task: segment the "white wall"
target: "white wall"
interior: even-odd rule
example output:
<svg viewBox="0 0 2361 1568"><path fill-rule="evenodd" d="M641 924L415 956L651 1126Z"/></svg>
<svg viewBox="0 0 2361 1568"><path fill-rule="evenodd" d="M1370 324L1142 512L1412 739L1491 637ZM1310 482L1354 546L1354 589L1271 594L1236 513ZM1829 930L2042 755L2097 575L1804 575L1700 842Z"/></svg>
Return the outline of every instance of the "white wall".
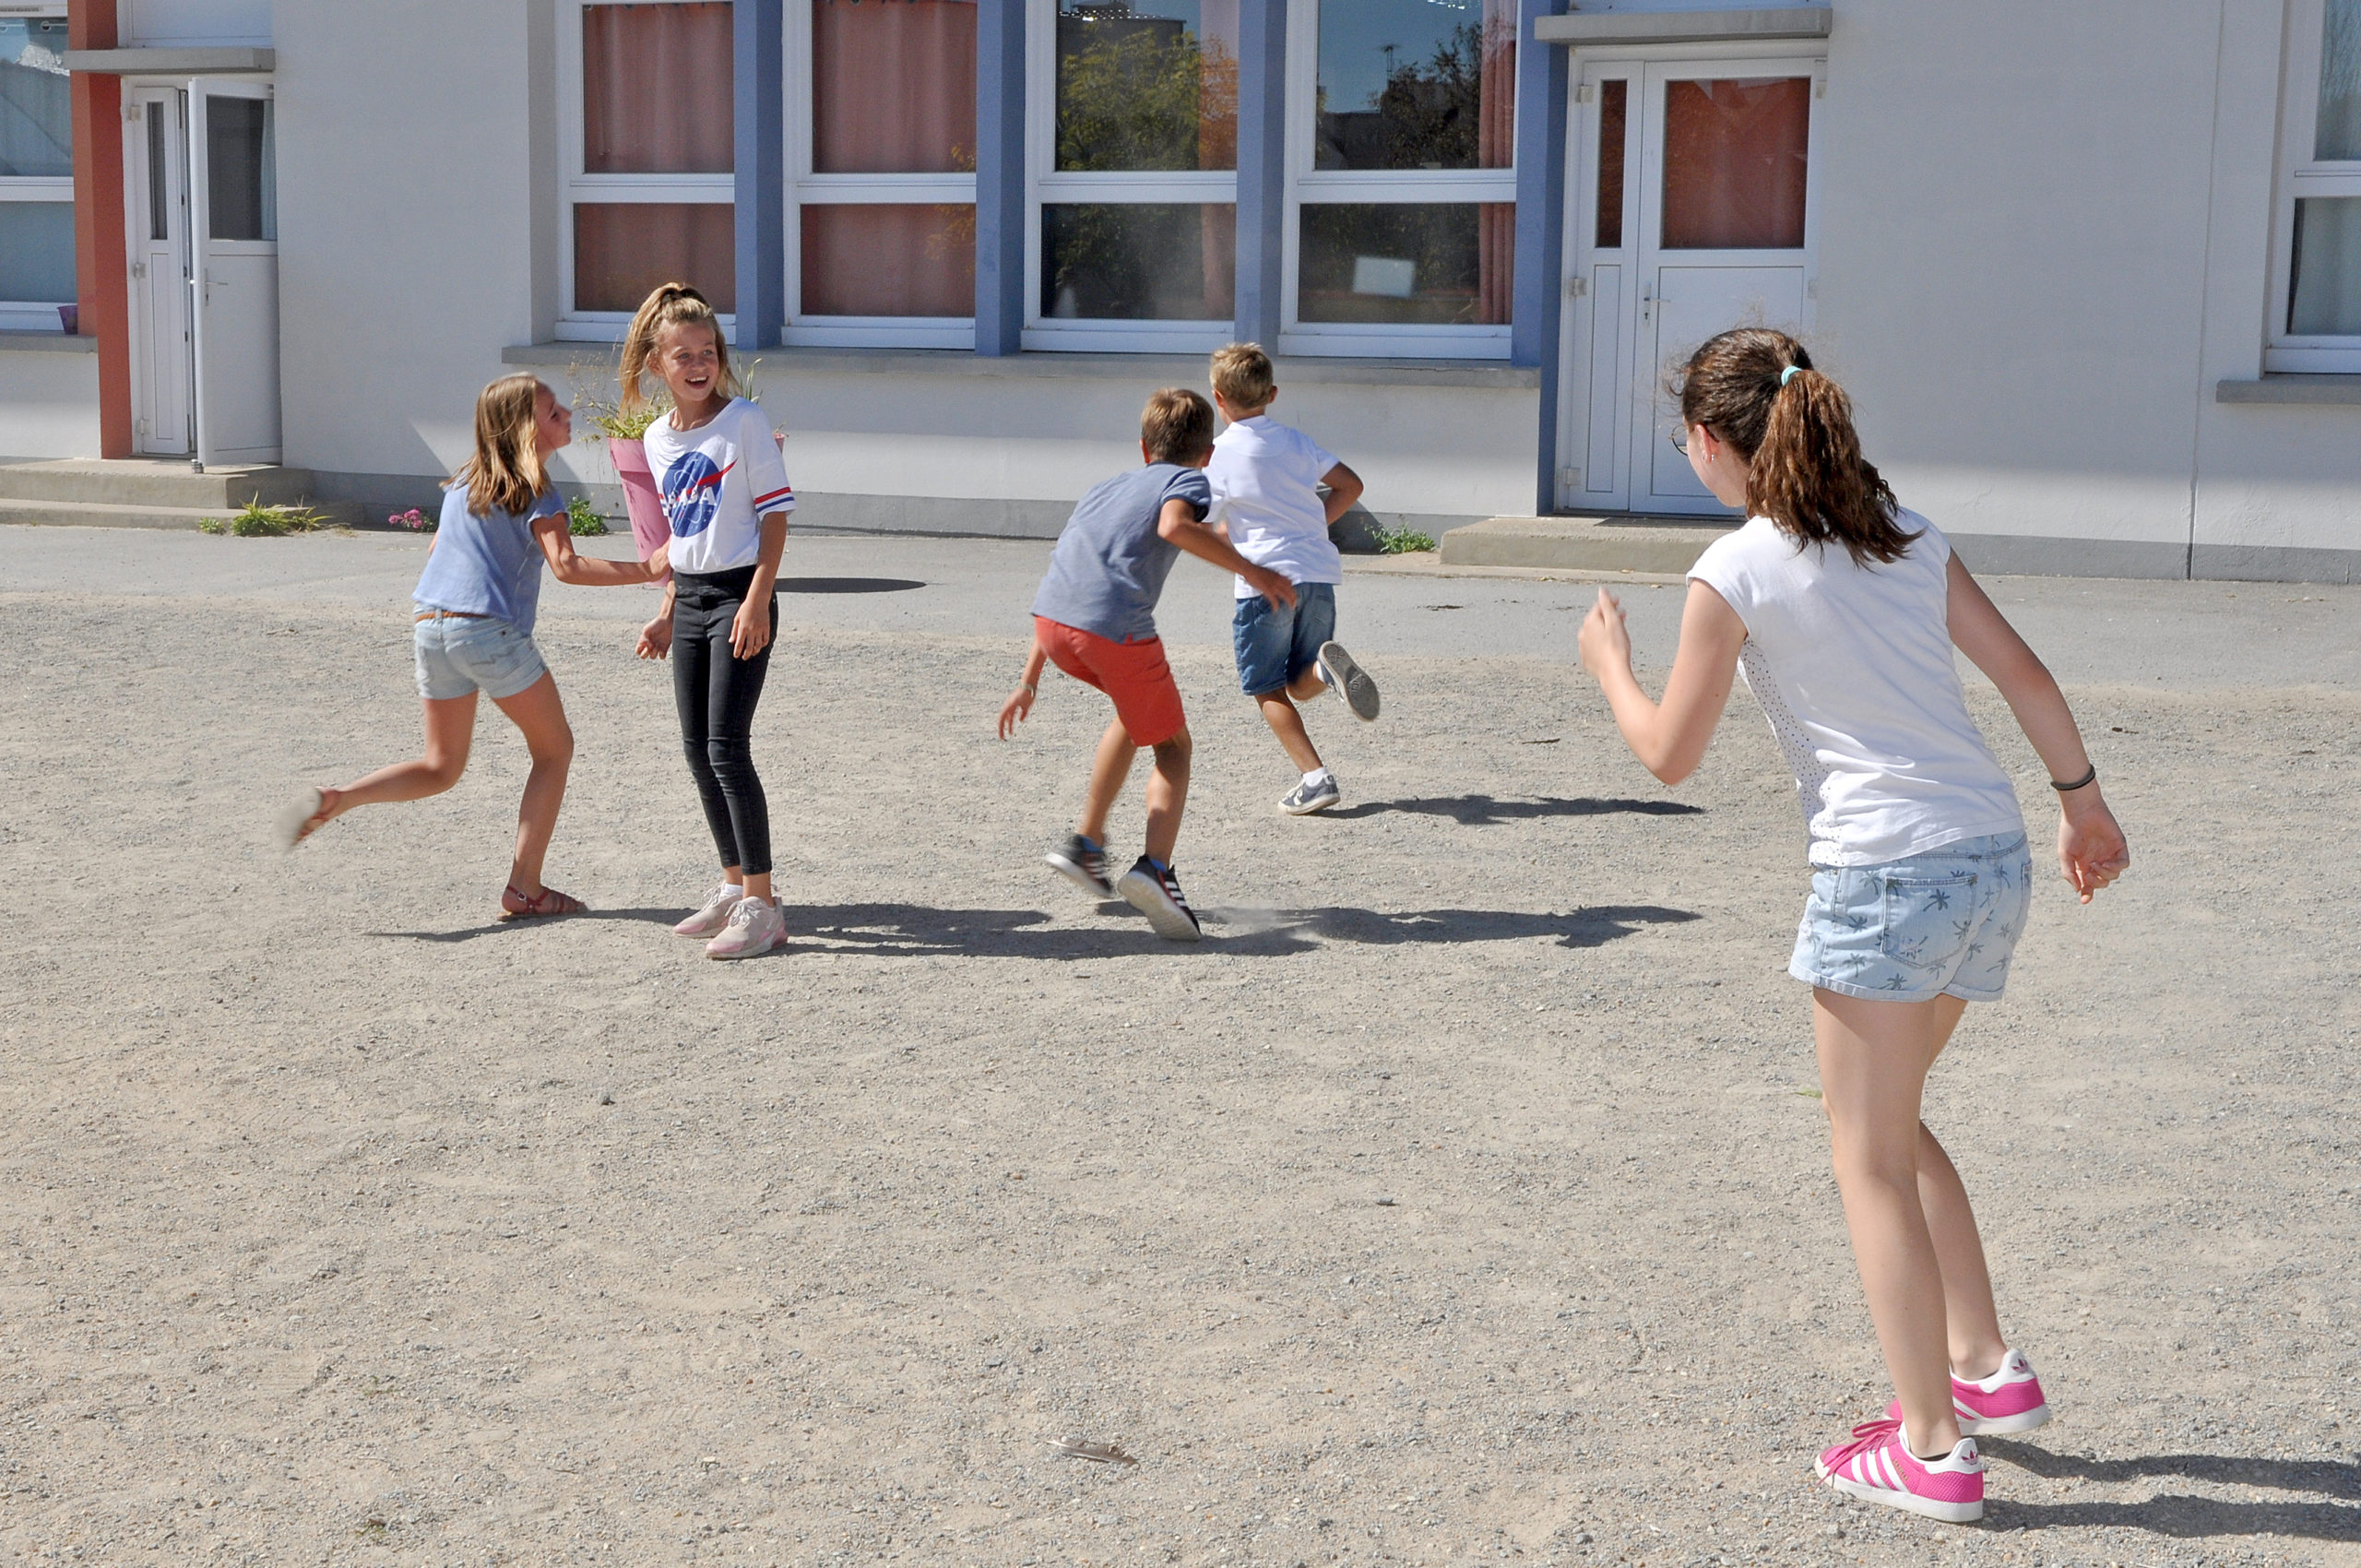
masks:
<svg viewBox="0 0 2361 1568"><path fill-rule="evenodd" d="M118 25L121 43L127 47L219 45L269 45L272 42L272 0L119 0ZM376 8L376 0L345 0L353 9Z"/></svg>
<svg viewBox="0 0 2361 1568"><path fill-rule="evenodd" d="M94 353L18 350L0 344L0 457L43 458L90 457L100 451L98 356Z"/></svg>

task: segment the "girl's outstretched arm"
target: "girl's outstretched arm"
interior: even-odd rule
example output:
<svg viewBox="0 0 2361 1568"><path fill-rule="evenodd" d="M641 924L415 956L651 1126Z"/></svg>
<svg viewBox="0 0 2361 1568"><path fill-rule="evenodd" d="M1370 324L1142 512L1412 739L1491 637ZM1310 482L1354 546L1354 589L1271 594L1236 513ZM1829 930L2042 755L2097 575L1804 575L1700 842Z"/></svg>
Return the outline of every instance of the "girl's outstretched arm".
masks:
<svg viewBox="0 0 2361 1568"><path fill-rule="evenodd" d="M532 529L553 575L562 582L585 586L621 586L651 582L663 573L669 550L669 540L646 560L618 561L578 554L572 543L568 518L564 513L537 519Z"/></svg>
<svg viewBox="0 0 2361 1568"><path fill-rule="evenodd" d="M1999 689L2056 784L2089 778L2089 782L2058 792L2061 811L2058 849L2061 869L2083 903L2121 875L2130 863L2127 839L2105 802L2073 716L2053 676L1980 588L1955 554L1948 566L1948 627L1953 643Z"/></svg>
<svg viewBox="0 0 2361 1568"><path fill-rule="evenodd" d="M1683 781L1702 759L1727 700L1746 632L1745 624L1717 592L1702 581L1691 580L1675 660L1661 704L1649 700L1633 675L1624 613L1614 596L1603 588L1580 631L1579 647L1582 662L1598 680L1626 742L1652 774L1669 786Z"/></svg>

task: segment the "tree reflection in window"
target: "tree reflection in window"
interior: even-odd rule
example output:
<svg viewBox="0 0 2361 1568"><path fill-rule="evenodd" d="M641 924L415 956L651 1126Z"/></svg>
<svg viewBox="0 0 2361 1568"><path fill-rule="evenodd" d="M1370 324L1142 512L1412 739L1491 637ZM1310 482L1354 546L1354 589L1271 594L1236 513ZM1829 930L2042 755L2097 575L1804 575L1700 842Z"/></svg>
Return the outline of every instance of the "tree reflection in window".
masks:
<svg viewBox="0 0 2361 1568"><path fill-rule="evenodd" d="M1515 28L1513 6L1497 0L1331 0L1321 6L1314 165L1319 170L1453 170L1509 168L1513 161Z"/></svg>
<svg viewBox="0 0 2361 1568"><path fill-rule="evenodd" d="M1064 0L1057 24L1057 167L1058 171L1224 171L1235 168L1237 86L1236 0L1209 0L1143 5Z"/></svg>

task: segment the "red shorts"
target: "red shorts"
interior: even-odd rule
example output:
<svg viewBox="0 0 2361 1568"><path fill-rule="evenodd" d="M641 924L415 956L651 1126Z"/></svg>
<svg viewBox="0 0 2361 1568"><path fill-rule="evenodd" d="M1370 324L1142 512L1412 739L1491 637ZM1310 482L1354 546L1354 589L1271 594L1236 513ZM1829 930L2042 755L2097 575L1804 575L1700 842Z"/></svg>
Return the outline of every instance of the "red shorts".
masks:
<svg viewBox="0 0 2361 1568"><path fill-rule="evenodd" d="M1135 745L1155 746L1180 733L1186 726L1181 701L1158 637L1124 644L1037 616L1035 636L1051 661L1062 671L1110 696L1118 717Z"/></svg>

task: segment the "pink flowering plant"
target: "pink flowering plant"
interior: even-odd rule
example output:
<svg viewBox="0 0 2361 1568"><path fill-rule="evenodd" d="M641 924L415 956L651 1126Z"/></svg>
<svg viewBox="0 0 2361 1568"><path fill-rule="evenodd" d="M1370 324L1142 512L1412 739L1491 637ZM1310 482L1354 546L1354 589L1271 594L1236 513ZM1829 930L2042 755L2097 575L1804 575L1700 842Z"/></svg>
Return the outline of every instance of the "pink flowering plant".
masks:
<svg viewBox="0 0 2361 1568"><path fill-rule="evenodd" d="M389 514L386 520L390 526L414 532L433 532L438 528L439 518L422 513L420 509L414 507L405 512Z"/></svg>

